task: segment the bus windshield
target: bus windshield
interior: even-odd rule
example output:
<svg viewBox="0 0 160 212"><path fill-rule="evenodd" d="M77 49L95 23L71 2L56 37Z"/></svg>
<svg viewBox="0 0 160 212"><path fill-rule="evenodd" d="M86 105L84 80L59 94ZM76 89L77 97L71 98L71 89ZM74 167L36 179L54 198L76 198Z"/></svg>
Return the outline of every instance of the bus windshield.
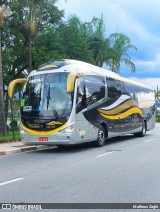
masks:
<svg viewBox="0 0 160 212"><path fill-rule="evenodd" d="M21 112L22 116L28 116L37 117L57 119L60 117L65 117L71 112L72 106L72 94L66 92L66 86L67 78L69 73L45 73L47 74L42 74L29 77L28 84L27 82L26 88L23 94L23 97L21 101Z"/></svg>

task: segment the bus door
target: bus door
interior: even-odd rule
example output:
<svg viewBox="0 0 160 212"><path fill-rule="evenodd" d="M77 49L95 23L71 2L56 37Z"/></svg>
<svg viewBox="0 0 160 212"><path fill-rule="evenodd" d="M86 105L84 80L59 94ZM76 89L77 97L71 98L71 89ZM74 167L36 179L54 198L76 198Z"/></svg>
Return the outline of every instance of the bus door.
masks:
<svg viewBox="0 0 160 212"><path fill-rule="evenodd" d="M101 108L105 101L105 80L103 76L95 75L86 75L85 78L86 96L86 100L87 112L88 118L87 116L89 127L88 126L89 133L89 139L93 141L97 139L98 133L98 129L102 120L103 120L103 117L99 114L98 109Z"/></svg>
<svg viewBox="0 0 160 212"><path fill-rule="evenodd" d="M77 80L77 84L76 101L76 123L77 139L77 143L82 143L88 140L89 137L88 132L88 126L89 124L87 120L88 112L87 114L86 101L85 83L85 79L84 76L78 79Z"/></svg>

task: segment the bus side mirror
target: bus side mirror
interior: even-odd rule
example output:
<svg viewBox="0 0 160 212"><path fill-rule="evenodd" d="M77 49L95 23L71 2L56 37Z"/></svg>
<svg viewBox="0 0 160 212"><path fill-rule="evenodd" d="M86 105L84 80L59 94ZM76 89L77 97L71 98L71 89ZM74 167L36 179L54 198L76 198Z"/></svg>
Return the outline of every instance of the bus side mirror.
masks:
<svg viewBox="0 0 160 212"><path fill-rule="evenodd" d="M81 78L79 77L83 76L83 73L70 73L67 78L67 91L68 93L72 93L74 91L74 87L76 78Z"/></svg>
<svg viewBox="0 0 160 212"><path fill-rule="evenodd" d="M27 79L21 78L19 79L18 79L11 81L8 87L8 95L11 99L12 98L15 85L18 84L25 84L27 81Z"/></svg>

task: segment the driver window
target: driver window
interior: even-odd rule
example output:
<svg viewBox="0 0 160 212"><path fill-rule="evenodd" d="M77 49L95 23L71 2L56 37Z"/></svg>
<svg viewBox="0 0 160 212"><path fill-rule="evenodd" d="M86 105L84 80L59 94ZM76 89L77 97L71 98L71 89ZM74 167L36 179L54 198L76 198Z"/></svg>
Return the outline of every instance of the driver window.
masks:
<svg viewBox="0 0 160 212"><path fill-rule="evenodd" d="M81 110L85 108L84 100L85 96L85 86L84 77L80 77L82 78L78 79L77 90L76 105L76 113L80 112Z"/></svg>

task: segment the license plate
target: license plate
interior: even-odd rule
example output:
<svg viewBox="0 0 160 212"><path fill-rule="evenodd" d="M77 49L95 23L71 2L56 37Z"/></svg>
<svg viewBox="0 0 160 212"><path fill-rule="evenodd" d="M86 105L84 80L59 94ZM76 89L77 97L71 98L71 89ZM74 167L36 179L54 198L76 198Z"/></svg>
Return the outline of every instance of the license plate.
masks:
<svg viewBox="0 0 160 212"><path fill-rule="evenodd" d="M48 141L48 137L39 137L39 141L42 142Z"/></svg>

